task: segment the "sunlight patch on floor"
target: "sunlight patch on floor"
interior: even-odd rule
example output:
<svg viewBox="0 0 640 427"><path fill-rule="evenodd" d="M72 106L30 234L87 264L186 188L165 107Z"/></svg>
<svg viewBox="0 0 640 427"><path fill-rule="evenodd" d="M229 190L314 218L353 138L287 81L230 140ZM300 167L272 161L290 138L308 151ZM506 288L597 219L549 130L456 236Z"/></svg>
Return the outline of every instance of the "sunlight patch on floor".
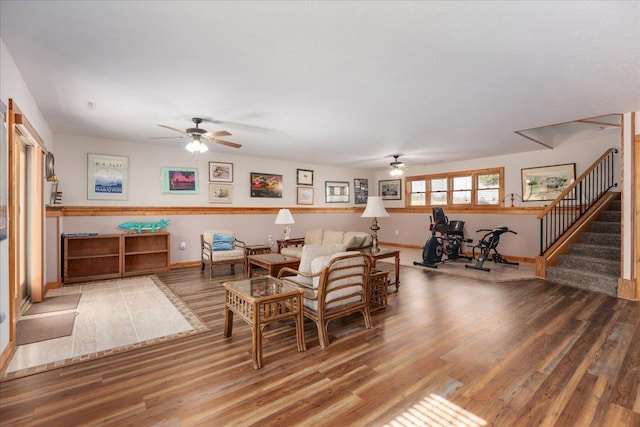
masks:
<svg viewBox="0 0 640 427"><path fill-rule="evenodd" d="M442 397L432 393L400 415L386 424L385 427L401 427L420 426L449 427L453 426L460 427L478 427L487 425L486 421L465 410Z"/></svg>

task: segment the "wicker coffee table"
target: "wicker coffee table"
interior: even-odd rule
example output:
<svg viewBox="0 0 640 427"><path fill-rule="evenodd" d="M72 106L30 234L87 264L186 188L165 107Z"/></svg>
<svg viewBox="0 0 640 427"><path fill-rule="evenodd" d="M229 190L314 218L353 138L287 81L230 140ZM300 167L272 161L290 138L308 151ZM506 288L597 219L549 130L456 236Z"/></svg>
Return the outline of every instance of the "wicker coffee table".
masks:
<svg viewBox="0 0 640 427"><path fill-rule="evenodd" d="M234 312L252 327L252 352L254 369L262 368L262 329L266 324L286 319L294 319L296 328L297 347L300 352L307 350L304 338L304 322L302 306L304 290L292 284L283 282L276 278L267 276L230 281L223 284L225 291L225 306L224 337L230 337L232 333Z"/></svg>

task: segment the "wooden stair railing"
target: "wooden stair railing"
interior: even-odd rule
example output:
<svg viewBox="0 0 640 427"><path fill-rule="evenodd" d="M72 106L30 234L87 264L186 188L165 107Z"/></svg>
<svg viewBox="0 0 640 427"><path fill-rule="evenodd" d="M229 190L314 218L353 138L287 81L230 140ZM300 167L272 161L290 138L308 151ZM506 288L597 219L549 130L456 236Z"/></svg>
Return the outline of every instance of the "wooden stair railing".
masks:
<svg viewBox="0 0 640 427"><path fill-rule="evenodd" d="M536 261L536 275L544 278L544 266L552 249L556 251L563 240L567 238L580 222L593 213L594 209L602 206L603 198L610 189L617 186L614 175L614 155L618 153L617 148L611 148L603 154L583 173L537 216L540 226L540 242L539 255Z"/></svg>

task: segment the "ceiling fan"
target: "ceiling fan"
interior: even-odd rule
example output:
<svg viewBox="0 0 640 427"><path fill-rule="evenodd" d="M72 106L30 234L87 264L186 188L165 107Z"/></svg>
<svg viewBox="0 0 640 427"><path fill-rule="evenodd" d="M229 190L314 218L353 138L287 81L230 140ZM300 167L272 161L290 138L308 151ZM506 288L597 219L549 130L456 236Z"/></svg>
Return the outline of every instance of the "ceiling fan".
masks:
<svg viewBox="0 0 640 427"><path fill-rule="evenodd" d="M405 167L404 163L398 160L399 155L393 155L394 161L390 163L390 175L395 176L401 176L403 173L403 168Z"/></svg>
<svg viewBox="0 0 640 427"><path fill-rule="evenodd" d="M192 120L196 127L189 128L183 131L166 125L158 124L158 126L184 134L181 138L191 138L192 142L201 143L201 139L214 143L216 143L234 148L239 148L243 145L240 144L220 139L217 137L224 136L231 136L229 132L224 130L215 132L209 132L203 128L199 128L199 124L203 122L203 118L194 117ZM160 137L152 139L161 139L170 138L172 137Z"/></svg>

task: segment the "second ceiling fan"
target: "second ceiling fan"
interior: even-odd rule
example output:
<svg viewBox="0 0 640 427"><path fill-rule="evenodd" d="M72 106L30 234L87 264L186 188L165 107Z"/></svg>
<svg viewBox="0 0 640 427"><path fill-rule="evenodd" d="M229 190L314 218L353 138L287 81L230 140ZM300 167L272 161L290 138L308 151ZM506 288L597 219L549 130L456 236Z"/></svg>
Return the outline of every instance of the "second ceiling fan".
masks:
<svg viewBox="0 0 640 427"><path fill-rule="evenodd" d="M199 128L199 124L203 122L203 118L194 117L192 120L196 127L189 128L183 131L166 125L157 124L158 126L178 132L184 135L182 138L192 138L192 142L198 142L202 143L202 139L211 142L235 148L239 148L243 145L240 144L220 139L217 137L224 136L231 136L229 132L224 130L215 132L209 132L203 128ZM164 139L168 137L160 137Z"/></svg>

